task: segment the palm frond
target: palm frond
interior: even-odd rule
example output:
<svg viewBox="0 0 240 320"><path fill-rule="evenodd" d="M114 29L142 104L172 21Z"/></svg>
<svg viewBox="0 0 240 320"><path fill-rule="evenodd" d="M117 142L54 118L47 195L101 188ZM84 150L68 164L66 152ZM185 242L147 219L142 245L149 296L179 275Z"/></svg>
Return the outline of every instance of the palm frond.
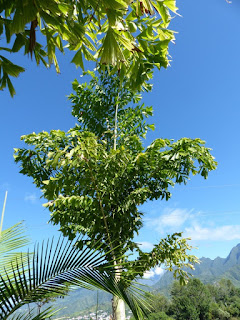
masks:
<svg viewBox="0 0 240 320"><path fill-rule="evenodd" d="M106 262L106 255L99 253L100 243L94 251L85 246L81 251L70 242L60 238L55 246L53 241L47 241L46 245L42 244L42 246L36 245L33 254L28 256L27 266L24 265L24 257L17 257L15 264L11 269L0 275L0 318L4 320L8 318L24 304L38 301L50 296L66 295L69 290L69 286L78 286L90 289L100 289L110 293L124 300L131 310L136 319L143 319L144 312L146 305L144 304L143 295L139 290L130 287L126 289L126 285L116 279L116 272L112 262ZM8 271L11 271L12 278L9 277Z"/></svg>
<svg viewBox="0 0 240 320"><path fill-rule="evenodd" d="M12 268L15 265L17 258L22 257L20 258L26 261L26 254L15 252L14 251L21 248L29 243L28 239L25 235L25 230L24 226L22 222L20 222L11 227L7 229L2 231L0 234L0 275L4 274L4 269L8 274Z"/></svg>
<svg viewBox="0 0 240 320"><path fill-rule="evenodd" d="M0 230L0 274L4 274L5 269L11 279L10 273L11 267L16 267L15 263L18 257L22 256L21 257L24 263L28 262L27 261L27 255L23 253L15 252L18 249L23 247L30 242L25 235L25 228L22 222L18 223L11 227L3 231L2 230L5 210L7 198L7 192L6 190L3 206L1 217Z"/></svg>

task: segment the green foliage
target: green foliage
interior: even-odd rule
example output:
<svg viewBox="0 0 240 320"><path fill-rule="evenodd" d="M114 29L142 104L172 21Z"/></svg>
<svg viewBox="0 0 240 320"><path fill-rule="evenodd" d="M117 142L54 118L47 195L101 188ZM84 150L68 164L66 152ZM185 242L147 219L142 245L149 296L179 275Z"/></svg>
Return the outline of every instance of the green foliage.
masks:
<svg viewBox="0 0 240 320"><path fill-rule="evenodd" d="M181 239L181 233L170 234L152 249L151 253L144 253L133 239L142 226L142 214L137 207L148 200L161 199L168 200L171 196L169 188L177 184L186 183L191 175L200 174L207 179L208 172L215 169L216 163L202 140L184 138L174 142L167 139L157 139L144 150L142 139L149 127L144 121L144 117L152 113L151 108L139 105L129 108L128 103L139 102L139 96L119 87L119 82L114 76L107 79L102 76L98 83L95 75L89 85L80 85L75 81L73 86L77 94L69 96L74 105L73 110L74 116L78 118L80 124L67 132L56 130L49 132L34 133L21 137L30 148L15 149L15 161L20 164L22 173L33 178L35 185L42 190L43 197L49 201L44 205L51 211L51 222L59 226L62 233L72 239L79 234L86 235L93 241L103 240L104 246L103 250L107 252L113 247L115 238L119 245L114 251L114 255L121 255L129 251L138 252L139 256L136 261L130 261L128 266L121 275L126 279L132 279L160 263L165 263L169 270L174 270L176 276L184 283L187 273L181 269L185 266L192 268L197 258L188 254L189 246L186 239ZM113 259L110 253L108 259ZM119 117L116 122L116 113ZM114 133L117 126L117 134Z"/></svg>
<svg viewBox="0 0 240 320"><path fill-rule="evenodd" d="M27 254L22 252L16 252L17 249L21 248L30 242L24 234L25 229L22 223L19 223L7 229L2 231L0 234L0 273L3 278L4 278L4 274L7 269L8 274L9 273L11 272L12 266L16 267L16 263L17 259L21 258L22 262L25 264L27 260Z"/></svg>
<svg viewBox="0 0 240 320"><path fill-rule="evenodd" d="M156 294L152 294L149 296L151 305L152 305L152 311L151 313L165 312L168 311L170 305L170 301L163 295L159 293L154 293ZM146 294L146 297L148 297L148 294Z"/></svg>
<svg viewBox="0 0 240 320"><path fill-rule="evenodd" d="M17 267L17 261L20 257L24 267L27 262L29 254L21 252L16 252L16 250L21 248L30 242L25 235L25 229L22 222L18 223L11 227L5 230L2 230L5 210L7 198L7 193L6 191L3 207L1 218L0 231L0 276L5 280L9 279L3 274L7 273L10 278L14 275L11 274L11 269Z"/></svg>
<svg viewBox="0 0 240 320"><path fill-rule="evenodd" d="M152 309L147 315L147 319L152 320L171 320L172 318L167 315L170 305L170 301L164 296L160 294L149 294L149 301L152 307ZM146 294L146 298L148 299L148 294Z"/></svg>
<svg viewBox="0 0 240 320"><path fill-rule="evenodd" d="M0 229L0 316L1 320L9 319L28 320L39 320L48 319L57 312L50 307L41 312L41 306L59 296L65 296L69 291L74 286L90 289L99 289L112 294L125 302L130 308L136 319L142 319L145 313L150 307L149 303L143 300L143 291L136 288L125 288L125 283L116 280L116 273L114 261L106 261L107 254L100 254L102 244L95 243L87 248L82 239L78 239L77 243L83 243L82 250L78 249L75 243L59 238L57 244L47 241L46 247L43 242L40 250L38 245L35 246L33 253L14 252L15 250L25 246L28 241L24 234L24 229L21 223L2 231L3 220L7 196L6 192L2 213ZM37 315L35 309L29 307L28 312L24 312L16 313L21 307L36 301L38 308Z"/></svg>
<svg viewBox="0 0 240 320"><path fill-rule="evenodd" d="M60 295L64 296L72 286L78 286L89 289L93 289L98 288L119 297L126 302L133 313L136 319L141 319L145 310L148 306L143 300L143 293L139 290L130 288L126 289L123 283L115 281L115 270L113 266L113 262L106 262L106 255L100 254L96 247L94 250L87 248L83 250L79 250L74 243L65 241L60 238L56 245L52 242L47 242L46 246L42 245L40 250L38 244L35 248L33 254L27 254L27 266L25 260L22 256L16 256L15 263L16 264L3 268L4 260L0 260L0 267L4 270L1 274L0 281L0 316L2 320L10 318L15 316L17 310L26 304L50 299ZM56 312L48 308L35 317L34 309L31 309L29 314L23 312L17 315L17 319L43 319L48 318ZM14 230L15 228L6 229L5 234L12 234L15 238ZM98 245L98 249L102 246Z"/></svg>
<svg viewBox="0 0 240 320"><path fill-rule="evenodd" d="M220 320L232 320L239 319L240 315L240 299L239 297L240 289L233 286L231 281L223 279L218 282L216 282L212 285L204 285L199 279L195 278L190 280L186 286L182 286L175 282L172 287L171 296L171 300L169 301L161 295L154 295L152 301L154 305L153 312L149 312L147 319L152 320L158 319L197 320L205 320L209 319ZM170 316L173 318L168 318Z"/></svg>
<svg viewBox="0 0 240 320"><path fill-rule="evenodd" d="M114 136L116 105L118 105L117 116L117 137L118 145L124 145L126 136L131 137L136 136L144 138L149 128L150 129L154 129L154 125L147 124L146 119L154 114L152 107L146 106L144 104L140 104L141 99L141 95L128 90L126 83L126 78L121 82L118 76L113 74L109 76L107 71L96 74L92 72L88 72L84 73L91 76L92 78L89 83L79 84L77 80L76 80L71 84L75 93L68 96L73 105L72 108L72 115L77 118L80 125L81 130L86 130L94 133L99 139L104 140L108 147L113 147L113 140Z"/></svg>
<svg viewBox="0 0 240 320"><path fill-rule="evenodd" d="M135 90L140 90L142 86L148 88L147 82L152 76L153 68L167 67L169 63L168 56L168 46L170 41L174 40L174 32L167 28L171 19L170 12L176 13L177 9L174 0L136 0L132 1L126 0L92 0L79 1L75 0L27 0L23 1L11 0L2 0L0 4L0 36L7 42L0 50L15 53L24 48L24 54L29 54L34 57L37 64L41 62L47 67L54 63L57 72L60 72L56 54L56 49L64 53L64 46L76 53L71 61L84 70L84 60L97 61L104 69L106 64L113 66L114 70L119 72L120 78L127 74L129 80L128 84ZM0 91L7 86L12 96L16 93L9 76L17 76L25 70L0 55ZM38 31L45 37L46 47L36 41ZM6 47L10 43L14 43L10 47Z"/></svg>
<svg viewBox="0 0 240 320"><path fill-rule="evenodd" d="M152 313L149 315L148 319L151 320L173 320L174 318L168 316L165 312L161 311L160 312Z"/></svg>
<svg viewBox="0 0 240 320"><path fill-rule="evenodd" d="M171 311L174 315L176 319L181 320L185 320L187 319L192 320L196 320L200 319L205 320L210 319L209 310L210 310L211 298L210 294L208 290L200 280L196 279L193 279L184 287L175 282L171 291L172 301Z"/></svg>
<svg viewBox="0 0 240 320"><path fill-rule="evenodd" d="M210 291L214 301L211 306L211 313L214 315L212 316L218 319L232 319L232 317L240 318L240 290L239 288L235 288L230 280L222 279L221 280L213 285L208 285L209 291Z"/></svg>

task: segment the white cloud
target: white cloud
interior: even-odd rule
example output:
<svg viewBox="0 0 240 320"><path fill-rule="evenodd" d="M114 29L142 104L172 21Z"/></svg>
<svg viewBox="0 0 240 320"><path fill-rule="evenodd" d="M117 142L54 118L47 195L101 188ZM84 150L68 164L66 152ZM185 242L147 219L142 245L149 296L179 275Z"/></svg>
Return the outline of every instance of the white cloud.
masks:
<svg viewBox="0 0 240 320"><path fill-rule="evenodd" d="M164 269L158 266L156 267L155 268L145 272L143 278L148 279L152 278L156 275L158 275L162 276L165 271Z"/></svg>
<svg viewBox="0 0 240 320"><path fill-rule="evenodd" d="M155 268L155 271L156 275L164 275L162 274L166 271L164 269L158 266Z"/></svg>
<svg viewBox="0 0 240 320"><path fill-rule="evenodd" d="M143 276L144 279L149 279L153 277L154 277L155 274L153 270L148 270L150 271L146 271Z"/></svg>
<svg viewBox="0 0 240 320"><path fill-rule="evenodd" d="M148 227L154 227L154 229L161 233L165 231L167 228L174 229L178 229L184 225L184 223L192 219L195 216L192 214L192 210L189 210L177 208L176 209L166 208L168 209L164 209L163 214L160 216L156 218L147 220L146 223Z"/></svg>
<svg viewBox="0 0 240 320"><path fill-rule="evenodd" d="M240 225L229 225L214 227L209 228L200 226L201 225L195 225L188 228L185 228L184 235L184 237L189 237L193 240L211 240L215 241L220 240L233 240L240 239Z"/></svg>
<svg viewBox="0 0 240 320"><path fill-rule="evenodd" d="M143 250L152 250L153 248L153 244L149 242L145 241L141 242L138 242L139 246L140 244L140 249Z"/></svg>
<svg viewBox="0 0 240 320"><path fill-rule="evenodd" d="M33 203L37 203L36 202L38 198L35 194L26 194L26 196L24 198L25 201Z"/></svg>

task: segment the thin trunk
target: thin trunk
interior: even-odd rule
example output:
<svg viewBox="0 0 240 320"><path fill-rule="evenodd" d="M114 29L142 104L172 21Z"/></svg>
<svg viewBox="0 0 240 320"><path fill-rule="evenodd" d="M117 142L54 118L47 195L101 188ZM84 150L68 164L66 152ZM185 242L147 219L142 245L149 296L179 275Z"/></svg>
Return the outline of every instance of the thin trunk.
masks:
<svg viewBox="0 0 240 320"><path fill-rule="evenodd" d="M125 304L123 300L115 296L113 296L112 305L113 320L125 320ZM115 113L114 132L114 150L118 149L117 148L117 140L118 122L118 111L119 101L118 103L119 97L119 92L118 92L116 104ZM118 266L115 267L116 271L116 280L119 281L121 277ZM117 261L115 259L115 261L117 265Z"/></svg>
<svg viewBox="0 0 240 320"><path fill-rule="evenodd" d="M5 210L6 205L7 197L8 192L6 190L5 197L3 206L1 218L0 229L0 236L2 232L3 222Z"/></svg>
<svg viewBox="0 0 240 320"><path fill-rule="evenodd" d="M125 320L125 304L123 300L116 296L113 296L112 305L113 320ZM116 272L115 277L116 281L120 281L121 277L121 269L120 264L121 266L121 261L116 261L115 259L115 270Z"/></svg>
<svg viewBox="0 0 240 320"><path fill-rule="evenodd" d="M98 297L99 299L98 293L99 295L99 291L97 289L97 299L96 312L96 320L98 320L98 308L99 302L98 299L99 301Z"/></svg>
<svg viewBox="0 0 240 320"><path fill-rule="evenodd" d="M119 101L118 103L119 97L119 92L118 92L116 105L115 112L114 130L114 150L116 150L117 144L117 137L118 121L118 107Z"/></svg>
<svg viewBox="0 0 240 320"><path fill-rule="evenodd" d="M114 296L113 299L112 303L113 315L113 320L125 320L125 304L123 300L118 298L119 297Z"/></svg>

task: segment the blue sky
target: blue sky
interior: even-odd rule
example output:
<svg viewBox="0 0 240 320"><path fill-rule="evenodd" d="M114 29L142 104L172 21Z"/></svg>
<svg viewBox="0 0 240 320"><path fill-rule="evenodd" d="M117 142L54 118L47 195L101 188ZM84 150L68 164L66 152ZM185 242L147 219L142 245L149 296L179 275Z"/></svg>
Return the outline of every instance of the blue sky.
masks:
<svg viewBox="0 0 240 320"><path fill-rule="evenodd" d="M219 164L218 169L210 174L208 180L204 180L199 177L194 177L187 186L178 186L173 189L173 196L168 202L158 201L147 203L140 209L145 212L144 227L141 231L138 240L143 243L144 248L149 249L169 232L184 231L184 236L191 236L193 246L199 246L193 253L200 257L204 256L214 258L218 256L226 257L232 247L240 242L240 173L239 169L240 149L239 145L240 137L239 127L240 111L240 59L240 7L239 0L233 0L230 5L224 0L184 0L178 2L179 12L183 17L175 17L171 26L176 32L176 43L171 45L170 52L172 58L171 67L166 70L154 71L154 91L143 95L145 103L153 106L155 111L152 122L156 124L156 130L148 135L146 145L158 137L177 139L182 137L201 138L207 142L207 146L213 148L212 152ZM3 203L5 190L9 191L4 223L5 228L23 219L33 241L42 239L57 233L56 227L48 224L49 212L42 207L43 200L38 200L41 194L32 183L31 179L19 174L17 165L13 162L13 148L23 146L19 139L21 135L44 130L58 129L67 130L74 125L75 121L71 115L70 104L66 97L71 91L71 83L75 78L80 79L81 70L70 64L72 54L59 55L61 74L57 75L53 67L49 70L37 66L28 58L16 53L12 59L26 68L26 72L14 81L17 94L13 100L6 91L0 93L0 117L1 121L0 132L1 142L0 173L0 203Z"/></svg>

